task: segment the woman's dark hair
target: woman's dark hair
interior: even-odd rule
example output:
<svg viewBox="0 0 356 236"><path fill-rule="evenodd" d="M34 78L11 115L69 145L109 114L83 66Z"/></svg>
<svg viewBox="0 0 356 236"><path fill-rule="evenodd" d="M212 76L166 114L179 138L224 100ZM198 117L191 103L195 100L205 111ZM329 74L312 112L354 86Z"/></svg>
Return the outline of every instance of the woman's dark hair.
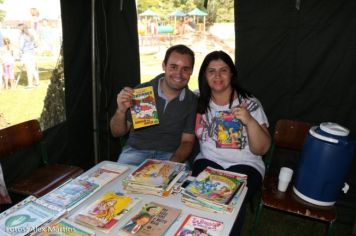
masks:
<svg viewBox="0 0 356 236"><path fill-rule="evenodd" d="M164 61L163 61L165 65L166 65L170 56L172 52L177 52L181 54L187 54L191 57L192 61L192 68L194 67L195 59L194 52L188 47L184 45L180 44L176 45L175 45L167 49L165 56Z"/></svg>
<svg viewBox="0 0 356 236"><path fill-rule="evenodd" d="M230 56L226 53L222 51L213 51L207 55L204 59L200 68L198 79L199 88L200 94L198 101L198 106L197 111L202 114L206 113L210 109L209 104L211 97L211 90L205 76L206 69L211 61L220 60L224 61L229 67L232 74L231 85L233 89L230 98L229 107L231 108L233 102L235 90L238 94L238 95L244 98L253 96L247 91L240 86L237 77L237 71L234 63Z"/></svg>

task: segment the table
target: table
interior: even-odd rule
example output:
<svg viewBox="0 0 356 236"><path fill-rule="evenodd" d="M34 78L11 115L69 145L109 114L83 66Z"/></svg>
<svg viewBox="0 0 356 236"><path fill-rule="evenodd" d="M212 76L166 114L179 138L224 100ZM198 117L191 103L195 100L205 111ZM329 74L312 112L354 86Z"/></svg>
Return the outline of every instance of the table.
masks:
<svg viewBox="0 0 356 236"><path fill-rule="evenodd" d="M132 211L120 222L107 234L98 230L95 234L101 236L112 235L116 235L120 228L143 207L144 204L153 201L173 207L182 209L182 212L178 219L172 224L166 234L167 235L173 235L179 227L188 214L192 214L224 222L224 230L222 235L229 235L231 229L239 211L243 200L247 192L247 188L244 188L243 192L242 192L238 203L233 213L213 213L193 208L189 208L181 202L181 194L172 195L172 194L168 197L161 197L152 195L140 194L127 194L130 196L138 196L142 198L142 200L136 210ZM122 184L122 180L128 175L134 171L138 167L128 165L129 169L122 175L120 177L109 183L96 192L77 207L73 209L69 212L68 217L69 218L77 212L84 208L85 208L97 199L103 194L108 191L117 191L124 192ZM81 175L83 176L87 175L99 168L103 165L110 163L116 163L109 161L103 161L93 167Z"/></svg>

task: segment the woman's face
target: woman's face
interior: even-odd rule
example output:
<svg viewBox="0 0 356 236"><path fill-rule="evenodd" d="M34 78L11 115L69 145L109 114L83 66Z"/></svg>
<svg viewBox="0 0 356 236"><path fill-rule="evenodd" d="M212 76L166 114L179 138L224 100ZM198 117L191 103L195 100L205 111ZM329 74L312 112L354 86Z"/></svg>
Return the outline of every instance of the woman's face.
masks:
<svg viewBox="0 0 356 236"><path fill-rule="evenodd" d="M208 84L212 91L213 92L220 92L231 89L231 83L232 73L229 67L225 62L220 59L216 60L214 60L209 63L207 68L205 72L205 76L207 80Z"/></svg>

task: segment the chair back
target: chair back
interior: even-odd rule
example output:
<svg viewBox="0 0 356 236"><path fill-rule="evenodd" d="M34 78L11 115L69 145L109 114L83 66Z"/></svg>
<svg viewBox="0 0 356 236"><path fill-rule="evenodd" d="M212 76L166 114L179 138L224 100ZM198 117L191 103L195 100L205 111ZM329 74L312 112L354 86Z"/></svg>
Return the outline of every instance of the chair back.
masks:
<svg viewBox="0 0 356 236"><path fill-rule="evenodd" d="M39 122L36 120L30 120L25 122L8 127L0 130L0 159L14 153L18 150L24 148L29 147L40 142L43 138L43 134Z"/></svg>
<svg viewBox="0 0 356 236"><path fill-rule="evenodd" d="M301 121L283 119L279 120L278 120L276 125L274 134L273 141L276 147L285 148L299 151L303 148L304 142L309 130L312 126L312 124L307 122Z"/></svg>
<svg viewBox="0 0 356 236"><path fill-rule="evenodd" d="M266 169L266 172L268 172L270 168L272 161L274 153L276 147L279 148L283 148L298 151L302 150L307 133L308 134L309 130L313 125L310 123L302 121L283 119L277 121L273 136L272 142L270 148L263 158Z"/></svg>

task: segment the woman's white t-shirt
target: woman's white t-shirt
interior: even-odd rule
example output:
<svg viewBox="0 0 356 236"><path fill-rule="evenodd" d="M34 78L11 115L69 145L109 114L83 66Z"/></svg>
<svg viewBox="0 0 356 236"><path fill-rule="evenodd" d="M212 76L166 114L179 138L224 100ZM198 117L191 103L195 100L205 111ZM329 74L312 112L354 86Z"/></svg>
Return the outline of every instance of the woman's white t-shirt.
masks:
<svg viewBox="0 0 356 236"><path fill-rule="evenodd" d="M212 101L209 102L210 110L204 114L197 114L195 132L199 140L200 146L200 151L195 160L204 159L210 160L220 165L225 169L235 165L248 165L257 169L263 177L265 172L265 167L261 156L256 155L251 152L249 146L246 129L240 121L236 120L232 126L233 121L230 115L229 117L229 104L222 106L216 104ZM233 102L232 107L242 106L247 108L253 118L254 117L259 124L265 124L268 128L269 124L261 103L255 97L245 98L240 97L239 99L236 98ZM219 127L221 123L225 123L224 128ZM236 136L232 134L236 132ZM235 128L228 128L233 126ZM240 99L241 105L239 102Z"/></svg>

